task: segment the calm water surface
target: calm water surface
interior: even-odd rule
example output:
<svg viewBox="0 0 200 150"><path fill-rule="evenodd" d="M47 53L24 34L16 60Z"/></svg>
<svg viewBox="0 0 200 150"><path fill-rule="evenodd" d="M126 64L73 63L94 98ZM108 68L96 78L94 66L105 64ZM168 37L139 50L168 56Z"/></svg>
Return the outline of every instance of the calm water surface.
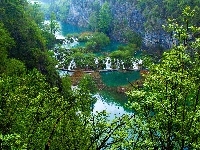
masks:
<svg viewBox="0 0 200 150"><path fill-rule="evenodd" d="M80 27L66 23L62 22L59 22L61 28L61 32L63 36L65 36L69 34L73 34L78 33L78 34L82 32L89 31L89 29Z"/></svg>
<svg viewBox="0 0 200 150"><path fill-rule="evenodd" d="M108 86L112 86L110 87L114 86L113 87L126 85L130 83L129 82L135 81L136 80L140 78L140 73L137 71L130 71L122 72L114 71L112 72L103 72L101 73L102 81Z"/></svg>
<svg viewBox="0 0 200 150"><path fill-rule="evenodd" d="M104 111L102 110L106 110L106 111L109 115L108 114L108 119L111 120L115 118L115 117L119 117L123 115L124 114L131 114L132 112L118 102L113 97L109 95L103 95L102 93L98 93L94 96L97 98L97 102L94 105L93 113L94 111L94 113ZM126 99L125 100L126 102Z"/></svg>
<svg viewBox="0 0 200 150"><path fill-rule="evenodd" d="M106 91L102 91L98 93L94 96L97 98L97 101L94 106L93 112L106 110L110 115L109 114L109 119L113 119L116 116L120 116L126 113L130 113L132 112L125 107L125 103L127 102L127 97L124 95L117 94L116 92ZM101 73L101 76L104 83L105 85L113 87L120 86L128 84L128 81L133 81L139 79L139 72L129 71L131 72L120 72L114 71L116 72L107 72ZM60 23L61 28L61 32L63 36L66 36L67 34L82 33L80 32L90 31L86 28L82 28L72 25L65 23ZM97 54L100 55L102 55L102 53L108 53L113 51L117 49L119 45L124 45L124 44L117 42L112 41L111 44L104 48L101 53Z"/></svg>

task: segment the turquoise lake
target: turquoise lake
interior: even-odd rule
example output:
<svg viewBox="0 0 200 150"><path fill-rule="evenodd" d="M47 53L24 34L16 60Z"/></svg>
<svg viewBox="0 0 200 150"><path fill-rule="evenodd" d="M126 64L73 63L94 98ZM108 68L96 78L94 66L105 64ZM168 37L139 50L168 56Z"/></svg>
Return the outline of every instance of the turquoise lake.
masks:
<svg viewBox="0 0 200 150"><path fill-rule="evenodd" d="M67 36L69 34L79 34L86 31L91 31L88 28L78 27L77 26L62 22L59 22L61 27L61 32L63 36ZM125 44L115 41L111 41L109 45L102 49L101 52L95 53L97 56L103 55L104 53L108 53L114 51L120 46L126 45ZM78 47L84 46L86 44L84 43L80 43Z"/></svg>
<svg viewBox="0 0 200 150"><path fill-rule="evenodd" d="M136 71L130 71L122 72L114 71L112 72L106 72L100 73L102 78L102 81L108 86L114 87L119 86L121 86L129 84L129 82L136 80L140 78L140 73Z"/></svg>
<svg viewBox="0 0 200 150"><path fill-rule="evenodd" d="M69 34L73 34L78 33L78 34L82 32L89 31L89 29L80 27L73 25L63 22L58 22L60 23L61 31L62 35L65 36Z"/></svg>
<svg viewBox="0 0 200 150"><path fill-rule="evenodd" d="M125 107L125 103L127 102L128 98L123 94L117 94L116 92L108 91L101 91L94 96L98 99L94 106L94 112L99 111L105 110L110 114L109 118L111 119L115 116L120 116L124 114L125 113L130 113L129 109ZM136 80L140 78L140 76L139 72L135 71L131 71L123 72L114 71L112 72L106 72L100 73L101 75L102 80L104 84L111 87L122 86L128 84L132 81ZM65 23L60 23L62 34L64 37L68 34L72 34L79 33L87 31L89 31L87 28L83 28L72 25ZM124 45L123 43L115 42L116 41L111 41L110 45L109 45L102 50L99 55L101 55L101 53L108 53L113 51L117 49L119 45Z"/></svg>

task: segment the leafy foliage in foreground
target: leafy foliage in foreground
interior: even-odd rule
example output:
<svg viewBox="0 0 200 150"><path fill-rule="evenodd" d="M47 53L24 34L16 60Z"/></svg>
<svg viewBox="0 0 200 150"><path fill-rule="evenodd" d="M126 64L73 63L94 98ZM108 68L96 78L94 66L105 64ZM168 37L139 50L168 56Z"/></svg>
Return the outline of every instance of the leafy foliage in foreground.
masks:
<svg viewBox="0 0 200 150"><path fill-rule="evenodd" d="M70 86L68 90L66 87L68 80L63 80L64 91L65 95L60 94L57 87L51 88L45 80L44 76L37 71L36 70L20 76L2 76L0 79L0 89L1 93L0 98L0 148L5 149L46 149L99 149L109 147L115 141L109 141L112 136L114 136L117 131L123 128L125 124L125 120L121 118L120 125L118 119L108 123L106 111L93 113L91 111L91 107L95 100L89 93L94 91L88 88L90 80L87 76L79 83L79 88L72 92ZM123 137L117 140L123 141ZM127 116L123 117L127 119Z"/></svg>
<svg viewBox="0 0 200 150"><path fill-rule="evenodd" d="M146 77L143 88L134 90L128 93L130 97L130 105L137 113L135 120L139 123L136 125L137 131L134 138L133 136L132 143L137 142L137 148L148 149L186 149L184 148L193 149L200 149L200 131L199 133L200 125L200 100L199 102L200 94L200 79L199 75L200 71L200 38L195 38L191 39L190 36L200 32L199 27L189 26L187 18L185 18L185 22L181 25L175 22L173 24L169 24L168 28L176 34L174 35L180 44L174 46L172 49L164 53L159 64L153 64L149 67L150 73ZM187 7L183 12L183 17L185 13L190 16L192 11Z"/></svg>
<svg viewBox="0 0 200 150"><path fill-rule="evenodd" d="M92 84L90 76L85 76L80 82L78 88L72 91L70 82L68 77L65 77L60 80L60 87L52 86L39 71L49 76L52 82L54 78L51 73L53 63L46 53L45 43L40 30L34 22L28 23L31 19L23 13L22 6L26 6L23 0L11 3L5 3L0 6L2 13L0 27L0 31L1 35L0 40L0 106L0 149L60 149L84 150L103 149L182 149L186 148L193 149L199 149L200 108L200 81L199 77L200 71L200 40L198 37L200 29L189 24L189 20L193 15L188 7L183 13L185 23L181 27L176 23L170 24L168 29L174 33L179 45L174 46L171 51L165 52L159 64L153 64L149 66L150 72L146 77L145 82L142 88L133 90L129 93L130 99L129 105L137 112L134 116L125 115L120 118L116 118L110 122L107 118L107 114L105 111L93 113L92 108L95 98L91 96L94 88ZM30 54L30 57L19 56L18 52L25 55ZM44 73L45 68L51 70ZM16 12L18 19L13 17ZM21 25L27 25L24 29Z"/></svg>
<svg viewBox="0 0 200 150"><path fill-rule="evenodd" d="M9 37L4 37L5 43L10 43L6 50L7 50L6 54L9 58L13 58L23 62L26 67L26 69L31 70L35 68L39 70L41 73L46 75L48 82L54 85L58 84L58 75L54 68L55 62L49 55L47 51L47 46L51 49L52 44L49 44L49 41L53 42L52 35L47 33L47 31L41 29L41 14L32 12L39 9L32 9L26 1L19 1L21 2L15 1L9 1L7 2L2 2L0 6L1 13L0 16L0 22L4 25L0 27L5 29L9 33Z"/></svg>

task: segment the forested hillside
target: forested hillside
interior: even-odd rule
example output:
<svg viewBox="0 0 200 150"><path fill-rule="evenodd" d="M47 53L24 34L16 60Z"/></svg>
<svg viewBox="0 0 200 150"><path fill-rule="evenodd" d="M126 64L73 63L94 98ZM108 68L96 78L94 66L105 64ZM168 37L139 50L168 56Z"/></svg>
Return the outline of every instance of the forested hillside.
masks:
<svg viewBox="0 0 200 150"><path fill-rule="evenodd" d="M7 2L1 3L0 7L1 11L1 18L0 18L2 30L3 34L5 31L5 38L1 38L7 43L4 51L6 51L4 57L6 57L13 60L13 70L16 68L21 69L33 70L31 69L37 68L42 74L46 75L47 78L52 85L57 84L58 76L54 68L54 63L52 59L48 53L47 48L51 48L54 44L50 47L48 47L48 42L53 42L54 36L50 34L46 31L41 29L38 25L43 21L42 18L38 21L35 15L29 15L31 8L26 1L18 2L17 0L16 4L13 2ZM24 64L24 68L19 68L23 66L17 66ZM1 65L5 67L7 65Z"/></svg>
<svg viewBox="0 0 200 150"><path fill-rule="evenodd" d="M38 5L33 5L24 0L0 2L0 36L0 149L4 150L23 149L33 150L37 149L52 150L56 149L63 150L133 150L137 149L172 150L186 150L200 149L200 46L199 1L186 1L182 0L176 1L166 0L158 1L145 0L131 1L113 0L107 1L77 0L71 1L57 0L51 0L50 9L45 9L53 13L47 13L50 20L50 25L43 25L45 16ZM144 67L141 84L131 84L131 90L126 93L130 99L127 105L131 110L131 114L125 114L112 120L108 120L106 111L98 112L93 112L93 106L97 99L93 96L97 89L92 76L82 74L73 80L68 76L60 77L55 67L56 62L53 51L56 41L54 33L57 29L56 18L65 21L73 22L73 17L76 24L89 26L92 30L97 31L89 41L88 49L96 50L104 42L110 42L106 35L113 36L123 35L126 41L134 43L133 39L139 38L136 32L146 37L146 33L159 33L163 32L173 40L168 50L163 53L158 61L146 55L144 59ZM120 49L120 54L134 55L128 49L132 50L136 47L129 45ZM72 83L75 79L77 88L73 89ZM115 52L111 55L120 55ZM165 35L160 38L165 40Z"/></svg>
<svg viewBox="0 0 200 150"><path fill-rule="evenodd" d="M85 75L79 82L77 90L71 90L72 83L68 76L60 78L55 68L55 61L51 50L55 43L55 38L52 31L54 31L54 23L48 27L43 25L44 17L36 5L31 5L25 1L6 1L0 4L1 15L0 16L0 102L0 149L4 150L15 149L67 149L71 150L84 149L100 149L110 147L112 142L109 139L124 126L126 121L130 117L126 115L109 123L106 118L107 114L105 111L101 112L92 113L92 107L96 100L92 95L95 90L95 86L91 76ZM123 141L123 137L117 140Z"/></svg>
<svg viewBox="0 0 200 150"><path fill-rule="evenodd" d="M187 6L189 6L196 11L195 16L193 20L193 25L199 25L199 12L200 1L196 0L187 1L183 0L178 1L170 0L154 0L156 1L148 0L91 0L58 0L56 1L52 1L50 8L50 10L55 12L60 20L81 26L89 27L94 30L102 30L102 27L107 28L109 27L106 32L108 32L112 39L123 41L127 41L128 36L131 33L136 33L140 34L143 38L143 42L147 47L154 46L152 47L159 46L166 48L169 48L172 42L170 34L167 33L163 30L162 25L166 24L168 18L175 18L180 21L182 17L181 14L182 10Z"/></svg>

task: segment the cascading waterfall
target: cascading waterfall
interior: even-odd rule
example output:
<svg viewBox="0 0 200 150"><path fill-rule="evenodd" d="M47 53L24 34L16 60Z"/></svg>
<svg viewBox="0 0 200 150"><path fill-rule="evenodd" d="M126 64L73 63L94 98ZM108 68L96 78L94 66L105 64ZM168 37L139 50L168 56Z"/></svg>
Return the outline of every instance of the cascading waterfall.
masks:
<svg viewBox="0 0 200 150"><path fill-rule="evenodd" d="M63 45L64 48L69 49L77 46L78 45L79 45L78 39L74 37L70 37L69 39L65 38L65 39L62 45Z"/></svg>
<svg viewBox="0 0 200 150"><path fill-rule="evenodd" d="M124 61L117 59L115 63L115 59L114 60L115 64L114 62L114 64L116 68L112 68L112 61L110 57L106 57L102 62L103 62L104 65L105 63L105 68L102 69L107 70L119 70L121 65L123 70L125 70L126 69L124 65ZM129 70L133 70L136 71L140 70L140 67L138 66L142 65L143 62L140 58L138 61L138 59L134 61L132 58L131 62L132 60L132 64L129 68ZM74 59L72 59L68 66L68 70L71 70L76 69L76 63ZM99 63L99 62L98 58L94 58L94 63L98 69ZM86 65L86 69L88 66L89 65Z"/></svg>
<svg viewBox="0 0 200 150"><path fill-rule="evenodd" d="M78 39L74 37L69 37L67 38L62 35L62 32L58 31L55 34L56 39L63 41L61 47L67 50L68 49L72 48L78 45L79 45ZM118 70L122 67L123 71L124 70L128 68L125 68L125 62L122 60L116 59L116 62L114 58L114 63L112 63L112 59L110 57L106 57L103 61L103 63L105 66L106 67L101 69L108 70L114 70L112 69ZM139 65L142 65L142 60L136 60L132 59L132 64L129 68L130 70L134 70L136 71L140 69ZM57 53L54 52L56 59L58 56L62 56L59 60L59 64L57 66L56 64L57 69L59 65L63 65L65 63L65 59L62 55L57 52ZM67 69L70 70L76 69L76 63L73 58L69 64ZM99 62L98 58L95 58L94 61L94 63L98 69L99 66ZM44 24L48 24L50 23L47 19L44 23ZM59 24L59 25L61 29L61 24L60 22L56 22ZM88 68L87 66L84 67ZM115 65L112 65L113 64ZM114 66L116 67L113 67Z"/></svg>
<svg viewBox="0 0 200 150"><path fill-rule="evenodd" d="M74 60L75 59L72 59L68 67L68 70L71 70L76 68L76 64Z"/></svg>
<svg viewBox="0 0 200 150"><path fill-rule="evenodd" d="M95 58L94 60L97 68L98 68L98 64L99 64L98 58Z"/></svg>
<svg viewBox="0 0 200 150"><path fill-rule="evenodd" d="M139 68L137 63L135 62L131 63L133 64L133 70L138 70Z"/></svg>
<svg viewBox="0 0 200 150"><path fill-rule="evenodd" d="M107 56L105 64L106 66L105 70L106 69L107 70L111 70L112 69L111 66L111 59L112 58L108 57Z"/></svg>

